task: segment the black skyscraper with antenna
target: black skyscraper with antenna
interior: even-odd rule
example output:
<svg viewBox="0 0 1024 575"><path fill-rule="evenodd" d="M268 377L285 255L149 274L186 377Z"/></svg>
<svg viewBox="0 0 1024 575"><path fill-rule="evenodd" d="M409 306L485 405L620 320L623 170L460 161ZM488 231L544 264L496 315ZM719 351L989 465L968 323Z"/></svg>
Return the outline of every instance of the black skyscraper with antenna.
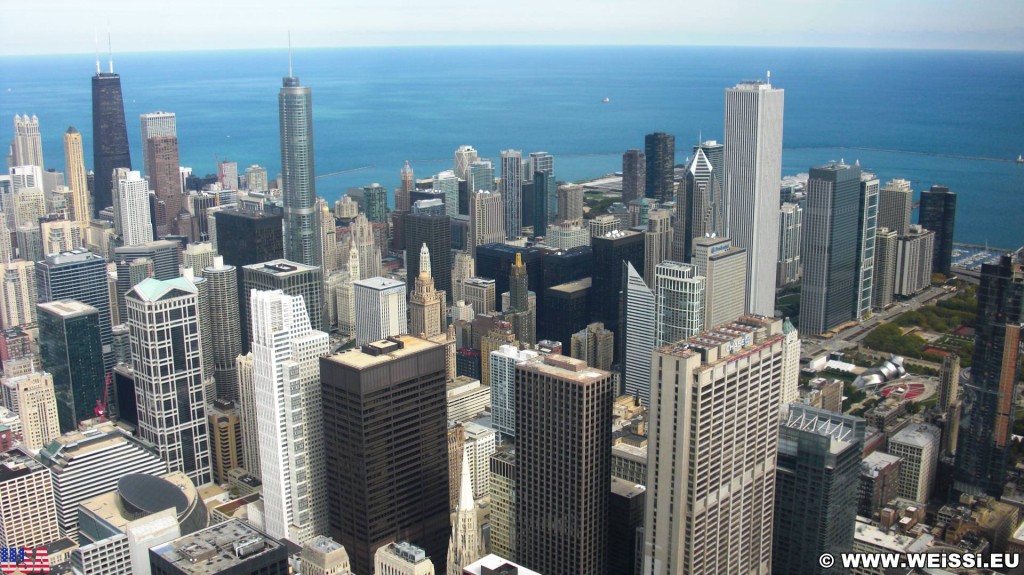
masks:
<svg viewBox="0 0 1024 575"><path fill-rule="evenodd" d="M101 210L112 205L113 184L112 173L115 168L131 168L131 160L125 119L120 76L114 73L112 55L109 60L109 72L101 72L99 59L97 54L96 67L96 75L92 77L93 133L93 164L94 168L93 211L94 217Z"/></svg>

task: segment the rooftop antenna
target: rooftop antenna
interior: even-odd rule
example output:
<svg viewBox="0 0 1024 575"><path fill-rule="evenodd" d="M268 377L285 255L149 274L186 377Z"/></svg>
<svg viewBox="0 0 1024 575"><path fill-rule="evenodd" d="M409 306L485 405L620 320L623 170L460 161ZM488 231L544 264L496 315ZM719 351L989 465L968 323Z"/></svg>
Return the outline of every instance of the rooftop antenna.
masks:
<svg viewBox="0 0 1024 575"><path fill-rule="evenodd" d="M288 74L289 77L293 77L292 66L292 53L291 42L290 29L288 32L288 65L289 69Z"/></svg>
<svg viewBox="0 0 1024 575"><path fill-rule="evenodd" d="M771 73L769 69L767 72L767 82L769 85L770 87L771 81Z"/></svg>
<svg viewBox="0 0 1024 575"><path fill-rule="evenodd" d="M112 75L114 72L113 61L112 56L112 52L111 35L109 27L109 21L108 23L108 49L109 67L109 71Z"/></svg>
<svg viewBox="0 0 1024 575"><path fill-rule="evenodd" d="M95 52L96 58L96 70L98 76L101 72L99 53L98 40L98 31L94 29Z"/></svg>
<svg viewBox="0 0 1024 575"><path fill-rule="evenodd" d="M699 130L698 142L698 146L702 144L703 143L702 136L702 129Z"/></svg>

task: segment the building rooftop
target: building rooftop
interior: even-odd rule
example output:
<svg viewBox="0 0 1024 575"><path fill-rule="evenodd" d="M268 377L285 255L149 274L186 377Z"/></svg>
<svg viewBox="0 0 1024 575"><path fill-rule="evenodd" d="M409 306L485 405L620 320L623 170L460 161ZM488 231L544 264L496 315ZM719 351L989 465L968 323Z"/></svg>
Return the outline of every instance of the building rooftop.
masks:
<svg viewBox="0 0 1024 575"><path fill-rule="evenodd" d="M98 313L98 310L92 306L76 300L66 299L67 300L53 301L37 304L39 309L44 310L49 313L66 319Z"/></svg>
<svg viewBox="0 0 1024 575"><path fill-rule="evenodd" d="M646 487L617 477L611 477L611 492L622 497L631 498L638 496L646 492Z"/></svg>
<svg viewBox="0 0 1024 575"><path fill-rule="evenodd" d="M926 551L932 544L934 537L928 533L917 536L904 535L894 531L887 531L874 524L868 519L858 516L856 520L855 535L855 550L858 544L865 544L895 552L904 553L920 553Z"/></svg>
<svg viewBox="0 0 1024 575"><path fill-rule="evenodd" d="M399 557L405 561L415 564L427 561L429 561L425 551L421 548L408 542L391 543L381 548L386 553Z"/></svg>
<svg viewBox="0 0 1024 575"><path fill-rule="evenodd" d="M528 359L524 362L517 364L516 368L564 379L567 379L581 383L590 383L602 380L611 376L610 372L589 367L584 360L558 355L545 355Z"/></svg>
<svg viewBox="0 0 1024 575"><path fill-rule="evenodd" d="M890 444L894 442L901 444L922 448L932 445L936 445L940 437L940 432L938 428L929 424L922 423L910 426L902 430L890 438Z"/></svg>
<svg viewBox="0 0 1024 575"><path fill-rule="evenodd" d="M592 288L592 277L587 277L582 279L557 285L550 288L550 290L568 293L573 293L582 290Z"/></svg>
<svg viewBox="0 0 1024 575"><path fill-rule="evenodd" d="M283 277L310 271L319 270L319 268L314 266L308 266L301 263L295 262L285 259L276 259L276 260L243 266L244 269L258 271Z"/></svg>
<svg viewBox="0 0 1024 575"><path fill-rule="evenodd" d="M105 260L102 257L84 248L80 248L74 250L51 254L45 256L44 261L50 265L57 265L92 260Z"/></svg>
<svg viewBox="0 0 1024 575"><path fill-rule="evenodd" d="M44 466L20 448L15 448L0 455L0 484L26 475L45 470Z"/></svg>
<svg viewBox="0 0 1024 575"><path fill-rule="evenodd" d="M876 451L863 458L861 466L861 475L865 475L873 478L877 477L882 470L900 461L899 457L878 451Z"/></svg>
<svg viewBox="0 0 1024 575"><path fill-rule="evenodd" d="M117 490L102 494L82 502L80 505L108 523L112 526L123 531L127 524L141 517L150 515L170 509L176 518L188 511L196 499L197 493L194 484L183 472L172 472L162 477L140 474L129 474L119 480Z"/></svg>
<svg viewBox="0 0 1024 575"><path fill-rule="evenodd" d="M145 279L134 287L129 294L134 294L140 299L144 301L155 301L160 299L169 293L173 290L180 290L190 294L194 294L198 293L196 286L190 281L184 277L180 277L167 280L159 280L151 277Z"/></svg>
<svg viewBox="0 0 1024 575"><path fill-rule="evenodd" d="M405 288L405 283L397 280L381 277L374 277L356 281L352 283L354 285L376 290L383 290L401 287Z"/></svg>
<svg viewBox="0 0 1024 575"><path fill-rule="evenodd" d="M484 287L495 284L496 280L491 278L473 277L464 281L465 285L483 286Z"/></svg>
<svg viewBox="0 0 1024 575"><path fill-rule="evenodd" d="M76 458L84 456L119 445L133 443L139 447L147 450L156 456L155 448L147 442L131 436L126 432L112 423L106 422L85 431L76 431L67 433L57 438L41 451L39 455L43 464L58 472Z"/></svg>
<svg viewBox="0 0 1024 575"><path fill-rule="evenodd" d="M528 569L494 554L490 554L462 568L464 573L472 575L541 575L540 573Z"/></svg>
<svg viewBox="0 0 1024 575"><path fill-rule="evenodd" d="M260 554L282 548L282 544L248 525L236 520L231 520L152 548L150 552L161 557L183 572L194 575L214 574L224 572Z"/></svg>
<svg viewBox="0 0 1024 575"><path fill-rule="evenodd" d="M425 339L409 335L398 335L387 339L369 343L359 348L343 351L323 358L324 360L337 363L361 370L380 365L430 349L440 347L438 344Z"/></svg>

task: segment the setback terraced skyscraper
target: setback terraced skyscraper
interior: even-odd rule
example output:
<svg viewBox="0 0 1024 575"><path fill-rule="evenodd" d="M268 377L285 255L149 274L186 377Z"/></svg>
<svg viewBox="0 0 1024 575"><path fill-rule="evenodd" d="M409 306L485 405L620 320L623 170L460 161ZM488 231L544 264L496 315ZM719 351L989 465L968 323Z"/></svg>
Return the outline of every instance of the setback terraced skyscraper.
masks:
<svg viewBox="0 0 1024 575"><path fill-rule="evenodd" d="M284 78L279 95L280 138L281 146L282 174L285 219L284 224L284 252L287 259L310 266L322 266L322 254L319 215L316 205L311 88L300 86L298 77L292 76L289 67L289 76Z"/></svg>

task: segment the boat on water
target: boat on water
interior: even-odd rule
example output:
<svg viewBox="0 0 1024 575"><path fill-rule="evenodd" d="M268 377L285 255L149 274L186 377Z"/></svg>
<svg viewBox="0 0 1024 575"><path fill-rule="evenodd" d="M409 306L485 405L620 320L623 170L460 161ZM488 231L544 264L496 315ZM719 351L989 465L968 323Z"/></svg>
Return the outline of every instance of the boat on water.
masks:
<svg viewBox="0 0 1024 575"><path fill-rule="evenodd" d="M1017 160L1016 158L1016 163L1020 164L1024 164L1024 155L1020 154L1019 154Z"/></svg>
<svg viewBox="0 0 1024 575"><path fill-rule="evenodd" d="M602 99L602 103L608 103L610 102L610 98L606 97ZM1024 161L1024 160L1020 160L1023 161Z"/></svg>

